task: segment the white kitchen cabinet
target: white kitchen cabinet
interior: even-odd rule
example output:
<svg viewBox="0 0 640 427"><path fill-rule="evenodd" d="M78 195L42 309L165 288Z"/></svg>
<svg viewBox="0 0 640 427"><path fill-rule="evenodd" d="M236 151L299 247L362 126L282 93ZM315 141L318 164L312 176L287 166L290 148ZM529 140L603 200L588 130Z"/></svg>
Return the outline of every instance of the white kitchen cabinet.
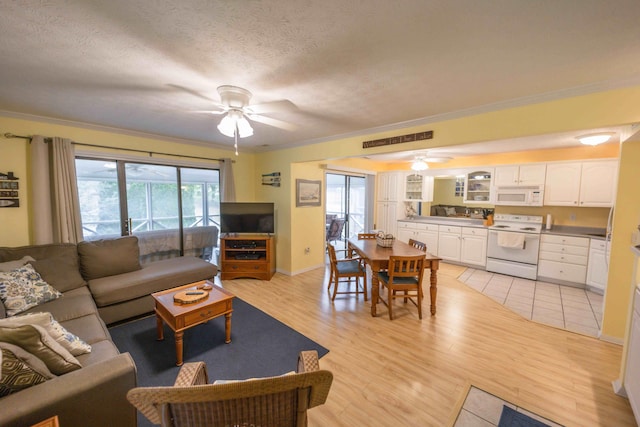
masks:
<svg viewBox="0 0 640 427"><path fill-rule="evenodd" d="M402 205L402 213L404 210L404 204L397 202L377 202L376 207L376 216L375 229L380 230L397 237L397 223L399 218L400 210Z"/></svg>
<svg viewBox="0 0 640 427"><path fill-rule="evenodd" d="M488 233L487 229L468 227L463 227L461 234L461 251L460 260L462 263L482 266L486 266Z"/></svg>
<svg viewBox="0 0 640 427"><path fill-rule="evenodd" d="M633 248L635 259L632 277L634 287L632 298L629 322L630 326L628 338L625 344L623 362L625 363L623 381L624 388L637 423L640 423L640 288L640 284L635 282L638 276L638 261L640 258L640 250Z"/></svg>
<svg viewBox="0 0 640 427"><path fill-rule="evenodd" d="M433 201L433 190L434 178L430 176L425 176L416 172L405 173L403 180L403 201L420 202L428 202Z"/></svg>
<svg viewBox="0 0 640 427"><path fill-rule="evenodd" d="M427 252L433 255L437 255L438 251L438 225L421 222L403 221L398 221L398 227L397 238L401 241L407 243L411 239L413 239L425 243L427 247Z"/></svg>
<svg viewBox="0 0 640 427"><path fill-rule="evenodd" d="M544 234L541 235L537 277L551 281L568 282L585 285L586 280L589 246L589 238Z"/></svg>
<svg viewBox="0 0 640 427"><path fill-rule="evenodd" d="M400 181L403 175L403 172L386 172L377 174L377 202L392 201L399 201L400 185Z"/></svg>
<svg viewBox="0 0 640 427"><path fill-rule="evenodd" d="M494 186L521 186L544 185L545 181L546 164L524 164L526 165L504 166L495 167L493 182Z"/></svg>
<svg viewBox="0 0 640 427"><path fill-rule="evenodd" d="M614 160L601 160L601 161L548 164L546 170L544 205L592 207L608 207L613 205L617 180L617 168L618 162Z"/></svg>
<svg viewBox="0 0 640 427"><path fill-rule="evenodd" d="M586 284L595 291L603 294L606 287L608 276L608 266L610 251L610 242L598 239L591 239L589 250L587 274Z"/></svg>
<svg viewBox="0 0 640 427"><path fill-rule="evenodd" d="M615 199L615 194L617 185L618 169L618 160L609 160L607 161L602 161L586 162L582 164L580 198L580 206L603 207L608 207L613 206Z"/></svg>
<svg viewBox="0 0 640 427"><path fill-rule="evenodd" d="M492 176L493 170L483 170L481 171L474 171L466 174L465 180L464 203L473 204L486 204L490 202L491 198Z"/></svg>
<svg viewBox="0 0 640 427"><path fill-rule="evenodd" d="M462 227L439 225L438 244L438 256L444 260L460 262L461 258L461 235Z"/></svg>

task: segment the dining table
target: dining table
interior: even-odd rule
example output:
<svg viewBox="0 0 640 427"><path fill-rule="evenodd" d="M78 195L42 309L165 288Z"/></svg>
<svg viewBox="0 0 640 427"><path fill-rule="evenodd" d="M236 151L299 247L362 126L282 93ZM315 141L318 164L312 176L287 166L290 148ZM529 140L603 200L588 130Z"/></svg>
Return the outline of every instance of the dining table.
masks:
<svg viewBox="0 0 640 427"><path fill-rule="evenodd" d="M379 297L379 287L378 272L387 269L390 256L408 256L425 255L425 269L430 269L430 311L432 315L436 315L437 281L437 272L441 258L425 252L399 240L395 239L390 247L379 246L376 239L365 239L349 238L347 241L347 248L350 253L356 253L359 257L363 258L370 267L372 272L371 285L371 314L374 318L377 314L377 305Z"/></svg>

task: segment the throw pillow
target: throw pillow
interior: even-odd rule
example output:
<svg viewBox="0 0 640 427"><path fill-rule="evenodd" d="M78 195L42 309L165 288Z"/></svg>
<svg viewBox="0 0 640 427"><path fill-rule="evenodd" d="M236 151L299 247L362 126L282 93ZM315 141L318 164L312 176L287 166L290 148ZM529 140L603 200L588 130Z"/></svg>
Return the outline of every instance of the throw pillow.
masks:
<svg viewBox="0 0 640 427"><path fill-rule="evenodd" d="M18 260L4 262L0 263L0 272L8 272L16 269L23 266L24 265L28 262L31 261L35 261L33 257L28 256L24 256L24 257Z"/></svg>
<svg viewBox="0 0 640 427"><path fill-rule="evenodd" d="M81 271L82 275L86 280L90 280L135 271L141 269L139 258L140 255L137 236L126 236L119 238L80 242L77 247L80 260Z"/></svg>
<svg viewBox="0 0 640 427"><path fill-rule="evenodd" d="M42 259L29 262L45 281L58 290L63 292L81 287L86 284L79 271L78 258L74 257L57 256L55 257Z"/></svg>
<svg viewBox="0 0 640 427"><path fill-rule="evenodd" d="M0 327L16 327L24 325L37 325L43 327L51 337L74 356L91 352L91 346L77 336L68 331L47 312L40 312L38 313L31 313L19 315L5 319L0 319Z"/></svg>
<svg viewBox="0 0 640 427"><path fill-rule="evenodd" d="M46 381L55 377L41 360L18 346L8 343L0 342L0 398Z"/></svg>
<svg viewBox="0 0 640 427"><path fill-rule="evenodd" d="M30 264L27 264L10 272L0 272L0 299L4 303L6 310L8 316L13 316L30 308L58 298L63 295L43 280Z"/></svg>
<svg viewBox="0 0 640 427"><path fill-rule="evenodd" d="M6 327L0 327L0 341L7 342L18 346L42 360L49 370L56 375L61 375L81 368L79 361L52 338L48 334L45 329L37 325L25 325L14 328Z"/></svg>
<svg viewBox="0 0 640 427"><path fill-rule="evenodd" d="M437 207L435 208L436 216L447 216L446 213L446 211L444 207Z"/></svg>
<svg viewBox="0 0 640 427"><path fill-rule="evenodd" d="M447 216L456 216L456 211L455 207L445 207L446 215Z"/></svg>

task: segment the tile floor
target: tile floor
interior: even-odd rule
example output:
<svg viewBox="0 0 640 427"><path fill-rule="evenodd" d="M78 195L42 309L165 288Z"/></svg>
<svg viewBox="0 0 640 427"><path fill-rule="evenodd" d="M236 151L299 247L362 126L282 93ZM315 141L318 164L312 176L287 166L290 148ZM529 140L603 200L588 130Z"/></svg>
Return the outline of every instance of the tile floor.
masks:
<svg viewBox="0 0 640 427"><path fill-rule="evenodd" d="M473 386L471 386L455 423L453 427L486 427L497 426L501 415L503 406L505 405L510 407L552 427L561 427L560 425L553 422L514 405L502 399Z"/></svg>
<svg viewBox="0 0 640 427"><path fill-rule="evenodd" d="M459 276L458 280L488 296L526 318L538 322L591 336L598 337L602 322L603 302L603 296L587 290L514 277L485 271L468 268Z"/></svg>

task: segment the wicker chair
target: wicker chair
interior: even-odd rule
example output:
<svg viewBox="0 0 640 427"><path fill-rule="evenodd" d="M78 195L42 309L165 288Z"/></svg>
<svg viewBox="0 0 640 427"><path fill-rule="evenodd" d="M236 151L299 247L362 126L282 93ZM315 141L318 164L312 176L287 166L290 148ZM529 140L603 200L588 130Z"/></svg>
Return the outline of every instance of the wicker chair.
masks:
<svg viewBox="0 0 640 427"><path fill-rule="evenodd" d="M360 292L360 278L362 278L362 291L364 295L364 301L368 300L367 292L366 267L363 258L351 258L337 259L336 252L344 252L349 253L349 250L344 250L336 251L333 245L327 242L327 248L329 256L330 266L330 275L327 288L330 289L333 283L332 302L338 294L351 294L355 293L357 298ZM355 279L355 290L350 290L338 291L339 284L346 283L351 284Z"/></svg>
<svg viewBox="0 0 640 427"><path fill-rule="evenodd" d="M243 426L248 425L300 427L307 426L307 409L324 404L327 398L333 377L332 372L319 369L318 356L316 351L302 351L299 356L297 373L283 376L208 384L206 365L202 362L185 363L180 370L173 387L140 387L130 390L127 395L128 400L145 416L154 424L176 427L185 426L194 427Z"/></svg>
<svg viewBox="0 0 640 427"><path fill-rule="evenodd" d="M423 295L421 287L424 270L425 255L419 255L417 256L391 256L388 265L388 270L383 272L378 272L378 278L381 285L387 289L387 298L386 302L380 295L379 299L388 307L389 317L393 321L393 300L396 298L403 298L405 303L411 301L418 309L419 318L422 319L422 301ZM396 293L399 291L403 293Z"/></svg>

